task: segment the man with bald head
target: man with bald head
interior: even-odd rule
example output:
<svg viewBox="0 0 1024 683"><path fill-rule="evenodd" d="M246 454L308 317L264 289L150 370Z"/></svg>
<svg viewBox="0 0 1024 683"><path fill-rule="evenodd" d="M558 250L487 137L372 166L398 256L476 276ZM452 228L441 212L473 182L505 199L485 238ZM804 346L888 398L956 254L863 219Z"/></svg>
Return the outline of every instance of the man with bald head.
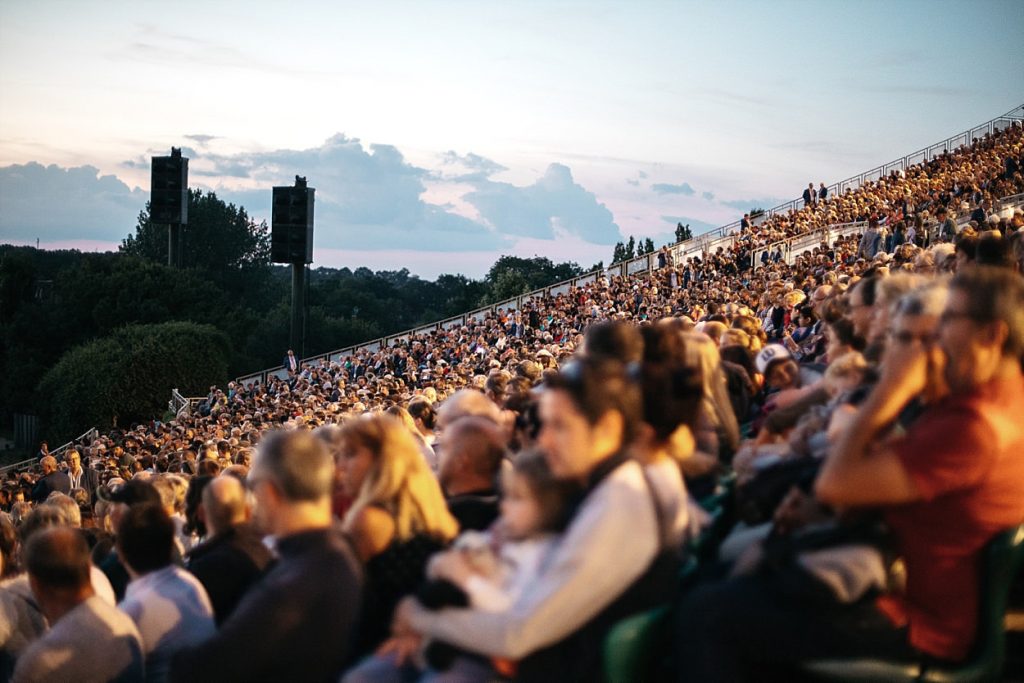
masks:
<svg viewBox="0 0 1024 683"><path fill-rule="evenodd" d="M79 532L67 527L55 527L35 533L25 547L25 560L33 593L40 609L51 625L51 629L19 656L12 681L72 681L87 683L93 681L143 681L143 648L140 635L131 619L95 594L90 579L90 558L88 545Z"/></svg>
<svg viewBox="0 0 1024 683"><path fill-rule="evenodd" d="M273 537L279 560L247 592L215 636L196 648L177 653L170 672L172 681L225 681L338 680L347 660L355 621L360 609L362 579L360 565L348 541L332 523L331 495L334 481L334 461L321 440L305 430L270 432L261 442L248 481L256 503L254 518L258 530Z"/></svg>
<svg viewBox="0 0 1024 683"><path fill-rule="evenodd" d="M472 389L463 389L456 392L442 403L438 411L437 420L438 429L443 432L447 427L461 417L472 416L478 416L492 421L497 425L502 425L502 417L500 408L482 392Z"/></svg>
<svg viewBox="0 0 1024 683"><path fill-rule="evenodd" d="M33 489L31 495L31 500L36 503L45 502L49 495L55 491L65 494L70 494L71 484L68 474L59 470L56 458L51 455L47 455L41 459L40 464L42 471L42 475Z"/></svg>
<svg viewBox="0 0 1024 683"><path fill-rule="evenodd" d="M439 481L446 494L449 510L458 521L462 530L486 530L494 521L499 514L496 484L505 454L505 444L500 428L491 420L478 416L466 416L456 420L447 427L439 451Z"/></svg>
<svg viewBox="0 0 1024 683"><path fill-rule="evenodd" d="M220 475L204 488L198 513L208 532L207 540L191 552L187 559L187 568L202 583L210 598L218 627L227 619L250 586L257 581L271 560L271 554L250 522L250 514L242 483L234 476Z"/></svg>

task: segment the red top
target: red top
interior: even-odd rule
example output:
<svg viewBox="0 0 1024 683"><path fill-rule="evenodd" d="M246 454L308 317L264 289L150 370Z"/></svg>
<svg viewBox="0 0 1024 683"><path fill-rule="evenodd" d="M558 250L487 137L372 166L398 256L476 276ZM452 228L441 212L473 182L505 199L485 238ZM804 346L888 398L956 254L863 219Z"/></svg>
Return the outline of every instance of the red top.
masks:
<svg viewBox="0 0 1024 683"><path fill-rule="evenodd" d="M912 425L907 434L892 445L923 497L922 501L889 507L885 515L898 541L907 570L906 595L883 596L878 606L898 625L910 624L910 644L919 650L947 660L963 660L973 643L977 626L979 551L995 534L1024 521L1024 381L1019 376L1011 381L992 381L969 394L947 397L930 408Z"/></svg>

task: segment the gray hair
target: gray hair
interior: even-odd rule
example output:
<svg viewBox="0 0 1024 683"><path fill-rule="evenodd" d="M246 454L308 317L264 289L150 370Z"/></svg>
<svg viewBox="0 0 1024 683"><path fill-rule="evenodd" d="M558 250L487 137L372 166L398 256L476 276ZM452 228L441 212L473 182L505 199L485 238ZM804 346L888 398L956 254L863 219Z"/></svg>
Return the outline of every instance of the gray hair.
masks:
<svg viewBox="0 0 1024 683"><path fill-rule="evenodd" d="M908 315L922 315L938 317L942 312L948 299L949 289L948 280L943 279L932 281L905 294L900 298L897 308L897 314Z"/></svg>
<svg viewBox="0 0 1024 683"><path fill-rule="evenodd" d="M293 502L316 501L330 494L333 485L334 465L332 458L321 440L313 436L312 432L305 430L286 431L280 430L271 433L261 441L250 477L255 480L265 478L273 483L286 499Z"/></svg>

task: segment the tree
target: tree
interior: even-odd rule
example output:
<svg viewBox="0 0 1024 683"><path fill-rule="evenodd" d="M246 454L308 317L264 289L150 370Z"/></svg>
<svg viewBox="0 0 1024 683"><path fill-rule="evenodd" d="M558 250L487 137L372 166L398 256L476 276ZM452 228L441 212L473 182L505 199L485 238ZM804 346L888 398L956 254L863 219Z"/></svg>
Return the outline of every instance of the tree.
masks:
<svg viewBox="0 0 1024 683"><path fill-rule="evenodd" d="M266 222L257 223L249 217L245 209L218 199L215 193L189 189L188 222L182 229L183 265L211 272L220 272L224 270L241 270L267 266L270 261L270 236ZM167 263L167 226L150 223L149 202L139 215L136 232L123 240L120 251L161 263Z"/></svg>
<svg viewBox="0 0 1024 683"><path fill-rule="evenodd" d="M187 395L202 393L212 384L221 384L227 380L229 344L227 336L210 326L181 322L152 325L137 325L124 327L108 336L71 349L42 379L37 390L45 399L38 402L48 408L43 414L44 434L58 440L69 438L91 427L126 426L133 422L152 419L162 413L172 389L178 388Z"/></svg>
<svg viewBox="0 0 1024 683"><path fill-rule="evenodd" d="M545 257L524 258L506 255L500 257L492 266L484 280L488 287L488 292L481 305L497 302L576 277L584 272L575 262L564 262L556 265L549 259Z"/></svg>
<svg viewBox="0 0 1024 683"><path fill-rule="evenodd" d="M635 238L631 235L626 245L625 252L626 260L632 259L636 257L636 243Z"/></svg>
<svg viewBox="0 0 1024 683"><path fill-rule="evenodd" d="M692 239L692 233L689 224L684 225L680 222L676 225L675 236L676 242L683 242Z"/></svg>
<svg viewBox="0 0 1024 683"><path fill-rule="evenodd" d="M654 241L649 237L645 239L644 244L645 253L648 254L654 253L655 249Z"/></svg>
<svg viewBox="0 0 1024 683"><path fill-rule="evenodd" d="M626 248L622 241L616 243L613 252L611 263L614 264L620 263L626 260Z"/></svg>

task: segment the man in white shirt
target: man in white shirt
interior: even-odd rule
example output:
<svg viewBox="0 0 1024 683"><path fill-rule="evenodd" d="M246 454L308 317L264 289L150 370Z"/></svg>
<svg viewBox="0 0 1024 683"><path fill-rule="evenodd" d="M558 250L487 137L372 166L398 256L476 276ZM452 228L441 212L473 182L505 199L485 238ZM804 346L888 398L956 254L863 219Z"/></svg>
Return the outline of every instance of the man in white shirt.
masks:
<svg viewBox="0 0 1024 683"><path fill-rule="evenodd" d="M204 588L194 576L172 563L175 527L168 515L157 503L147 503L130 507L119 519L116 539L117 551L131 578L124 599L118 607L135 621L141 635L146 659L146 681L166 681L171 657L181 648L198 644L215 634L212 606Z"/></svg>

